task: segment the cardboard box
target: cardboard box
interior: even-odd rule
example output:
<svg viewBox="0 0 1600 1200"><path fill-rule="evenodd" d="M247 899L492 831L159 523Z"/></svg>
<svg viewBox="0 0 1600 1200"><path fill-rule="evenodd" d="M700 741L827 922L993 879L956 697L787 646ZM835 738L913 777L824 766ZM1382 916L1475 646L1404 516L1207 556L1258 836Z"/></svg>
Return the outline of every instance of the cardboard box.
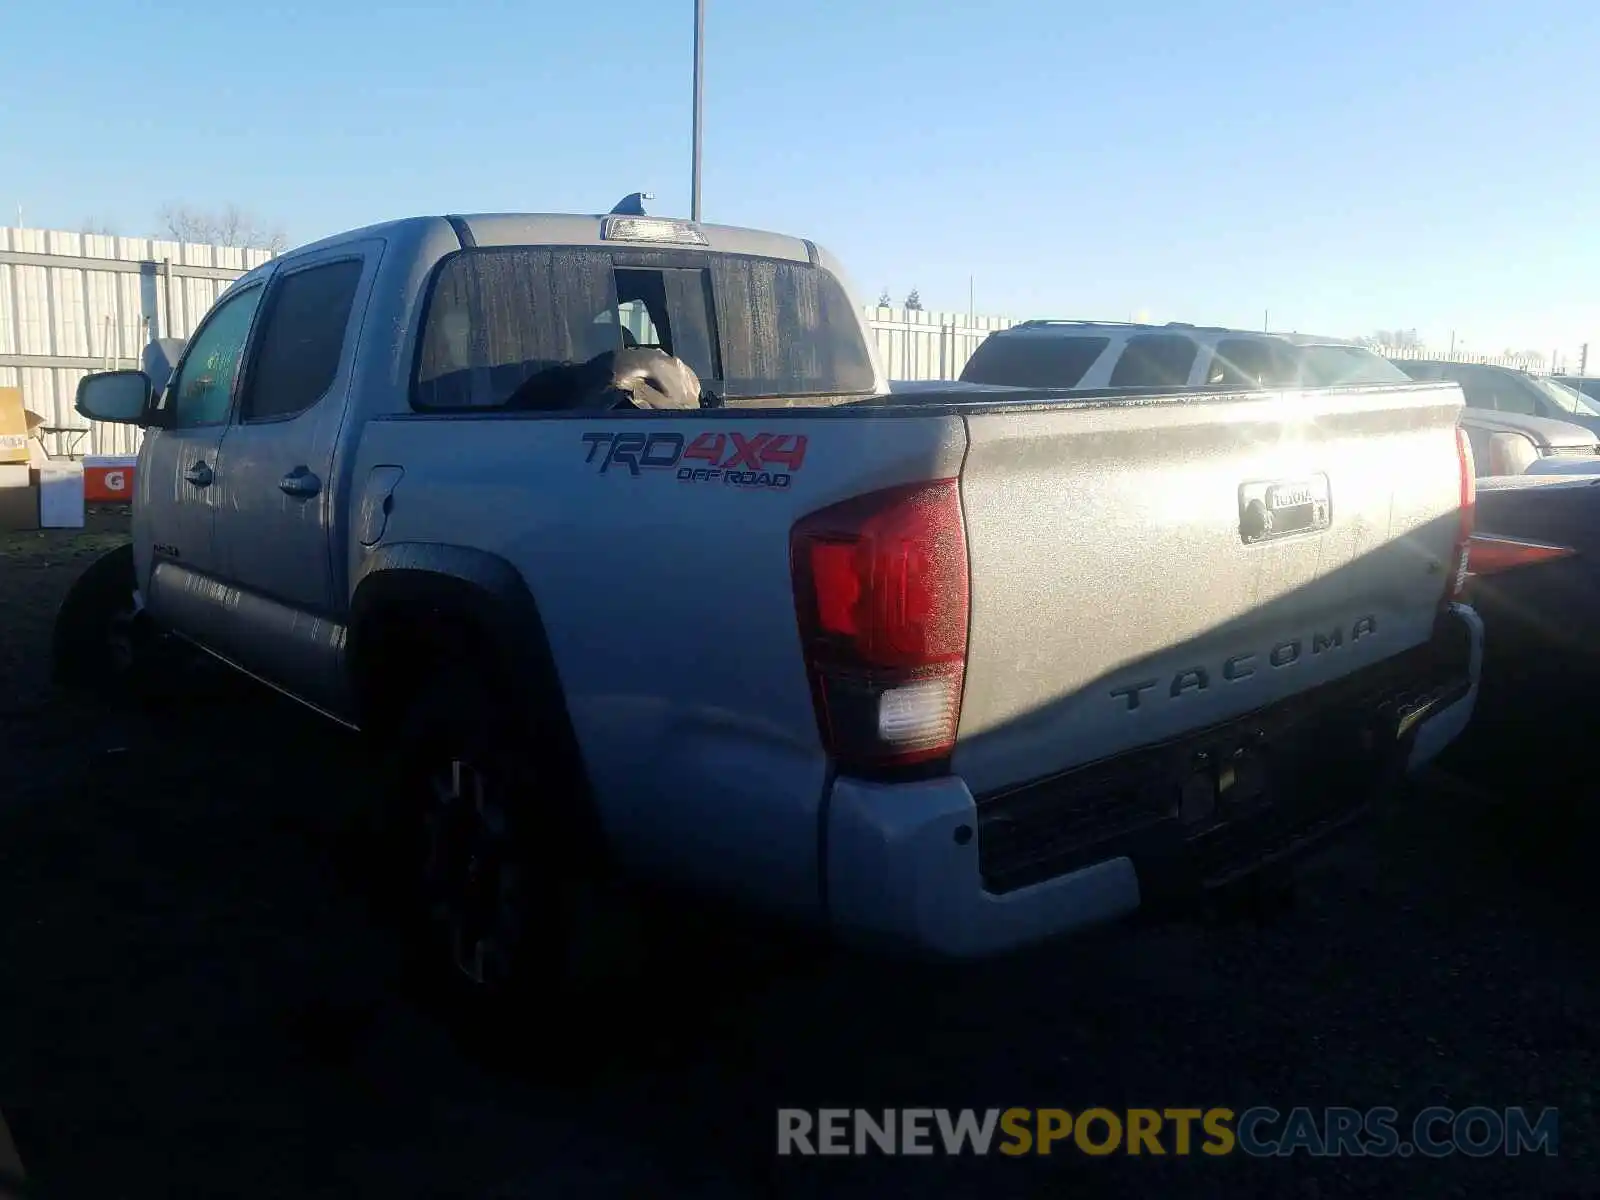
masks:
<svg viewBox="0 0 1600 1200"><path fill-rule="evenodd" d="M63 460L50 462L39 471L39 523L41 528L82 528L85 524L84 473L81 463Z"/></svg>
<svg viewBox="0 0 1600 1200"><path fill-rule="evenodd" d="M88 456L83 461L86 501L92 503L131 503L134 495L134 481L137 456Z"/></svg>
<svg viewBox="0 0 1600 1200"><path fill-rule="evenodd" d="M29 430L26 412L23 407L21 389L14 387L0 387L0 463L27 463L29 459Z"/></svg>
<svg viewBox="0 0 1600 1200"><path fill-rule="evenodd" d="M36 484L23 487L0 488L0 531L30 531L39 529L39 505L40 489Z"/></svg>

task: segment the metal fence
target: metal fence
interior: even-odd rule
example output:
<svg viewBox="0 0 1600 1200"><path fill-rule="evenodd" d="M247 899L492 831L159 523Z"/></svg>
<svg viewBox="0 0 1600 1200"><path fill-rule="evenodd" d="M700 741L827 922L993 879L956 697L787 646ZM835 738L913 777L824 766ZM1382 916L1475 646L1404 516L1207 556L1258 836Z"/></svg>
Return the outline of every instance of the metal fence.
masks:
<svg viewBox="0 0 1600 1200"><path fill-rule="evenodd" d="M154 337L187 337L228 282L271 257L264 251L168 241L0 227L0 386L21 386L25 406L44 418L46 447L54 454L128 454L138 449L139 431L130 427L84 423L73 408L77 383L87 372L139 364L144 346ZM886 374L895 380L924 381L956 378L979 344L991 333L1017 323L1010 317L876 307L864 309L877 354ZM1373 348L1391 358L1432 358L1515 367L1542 373L1551 369L1540 356L1435 351L1414 347Z"/></svg>
<svg viewBox="0 0 1600 1200"><path fill-rule="evenodd" d="M1554 374L1563 361L1560 357L1550 358L1534 353L1514 353L1495 355L1481 354L1463 350L1440 351L1418 346L1388 347L1374 345L1369 348L1389 359L1408 360L1426 360L1507 367L1536 374Z"/></svg>
<svg viewBox="0 0 1600 1200"><path fill-rule="evenodd" d="M881 365L889 377L896 380L918 381L955 379L978 346L993 331L1008 328L1017 322L1007 317L873 307L865 310Z"/></svg>
<svg viewBox="0 0 1600 1200"><path fill-rule="evenodd" d="M25 406L43 417L46 448L57 455L136 453L140 436L137 428L84 422L73 409L77 383L87 372L139 365L144 347L155 337L187 337L227 283L270 257L267 252L144 238L128 238L20 228L0 228L0 386L21 386ZM880 361L891 378L911 380L954 379L984 337L1015 322L1005 317L871 307L864 310Z"/></svg>
<svg viewBox="0 0 1600 1200"><path fill-rule="evenodd" d="M55 454L129 453L137 449L139 432L131 427L84 423L73 409L77 381L89 372L139 364L143 348L154 337L186 337L229 281L271 257L267 252L154 239L107 236L18 228L0 228L0 386L21 386L25 406L44 419L46 448Z"/></svg>

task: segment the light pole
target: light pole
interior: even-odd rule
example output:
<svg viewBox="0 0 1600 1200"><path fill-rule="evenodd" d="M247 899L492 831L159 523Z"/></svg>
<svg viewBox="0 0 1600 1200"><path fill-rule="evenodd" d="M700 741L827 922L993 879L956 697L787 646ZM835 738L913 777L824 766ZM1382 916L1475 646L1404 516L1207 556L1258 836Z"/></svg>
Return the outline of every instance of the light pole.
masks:
<svg viewBox="0 0 1600 1200"><path fill-rule="evenodd" d="M698 223L701 219L701 161L703 86L703 48L704 0L694 0L693 89L691 220Z"/></svg>

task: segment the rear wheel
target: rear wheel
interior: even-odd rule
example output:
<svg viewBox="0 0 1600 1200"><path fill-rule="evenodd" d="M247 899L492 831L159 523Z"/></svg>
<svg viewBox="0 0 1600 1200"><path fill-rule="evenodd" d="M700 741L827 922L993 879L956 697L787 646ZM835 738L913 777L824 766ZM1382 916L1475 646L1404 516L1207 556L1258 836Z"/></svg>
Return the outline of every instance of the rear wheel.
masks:
<svg viewBox="0 0 1600 1200"><path fill-rule="evenodd" d="M451 1019L484 1033L483 1018L532 1015L530 1005L575 1013L577 1004L633 965L626 938L617 936L621 907L587 821L587 800L568 740L493 680L492 670L451 667L430 679L397 730L389 756L395 772L390 852L419 969L431 992L449 1006Z"/></svg>

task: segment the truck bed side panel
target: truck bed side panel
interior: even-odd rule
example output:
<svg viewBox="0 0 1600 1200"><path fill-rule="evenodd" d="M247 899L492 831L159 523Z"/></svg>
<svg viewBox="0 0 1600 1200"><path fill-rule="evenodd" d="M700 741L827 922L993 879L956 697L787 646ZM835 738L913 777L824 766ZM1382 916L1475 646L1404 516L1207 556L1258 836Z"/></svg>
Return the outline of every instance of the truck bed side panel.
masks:
<svg viewBox="0 0 1600 1200"><path fill-rule="evenodd" d="M827 771L801 654L788 559L788 529L808 511L875 488L959 473L966 433L959 417L817 417L791 411L654 417L388 419L372 422L363 438L356 478L385 463L405 468L382 542L470 543L517 566L540 608L604 824L625 859L695 883L725 886L778 909L814 916L818 903L819 812ZM705 468L707 460L672 456L675 436L688 448L702 435L726 434L723 457L732 456L734 435L751 444L760 433L806 440L803 461L784 488L678 478L679 470ZM654 436L638 470L607 455L616 434ZM351 578L359 578L363 548L352 544Z"/></svg>

